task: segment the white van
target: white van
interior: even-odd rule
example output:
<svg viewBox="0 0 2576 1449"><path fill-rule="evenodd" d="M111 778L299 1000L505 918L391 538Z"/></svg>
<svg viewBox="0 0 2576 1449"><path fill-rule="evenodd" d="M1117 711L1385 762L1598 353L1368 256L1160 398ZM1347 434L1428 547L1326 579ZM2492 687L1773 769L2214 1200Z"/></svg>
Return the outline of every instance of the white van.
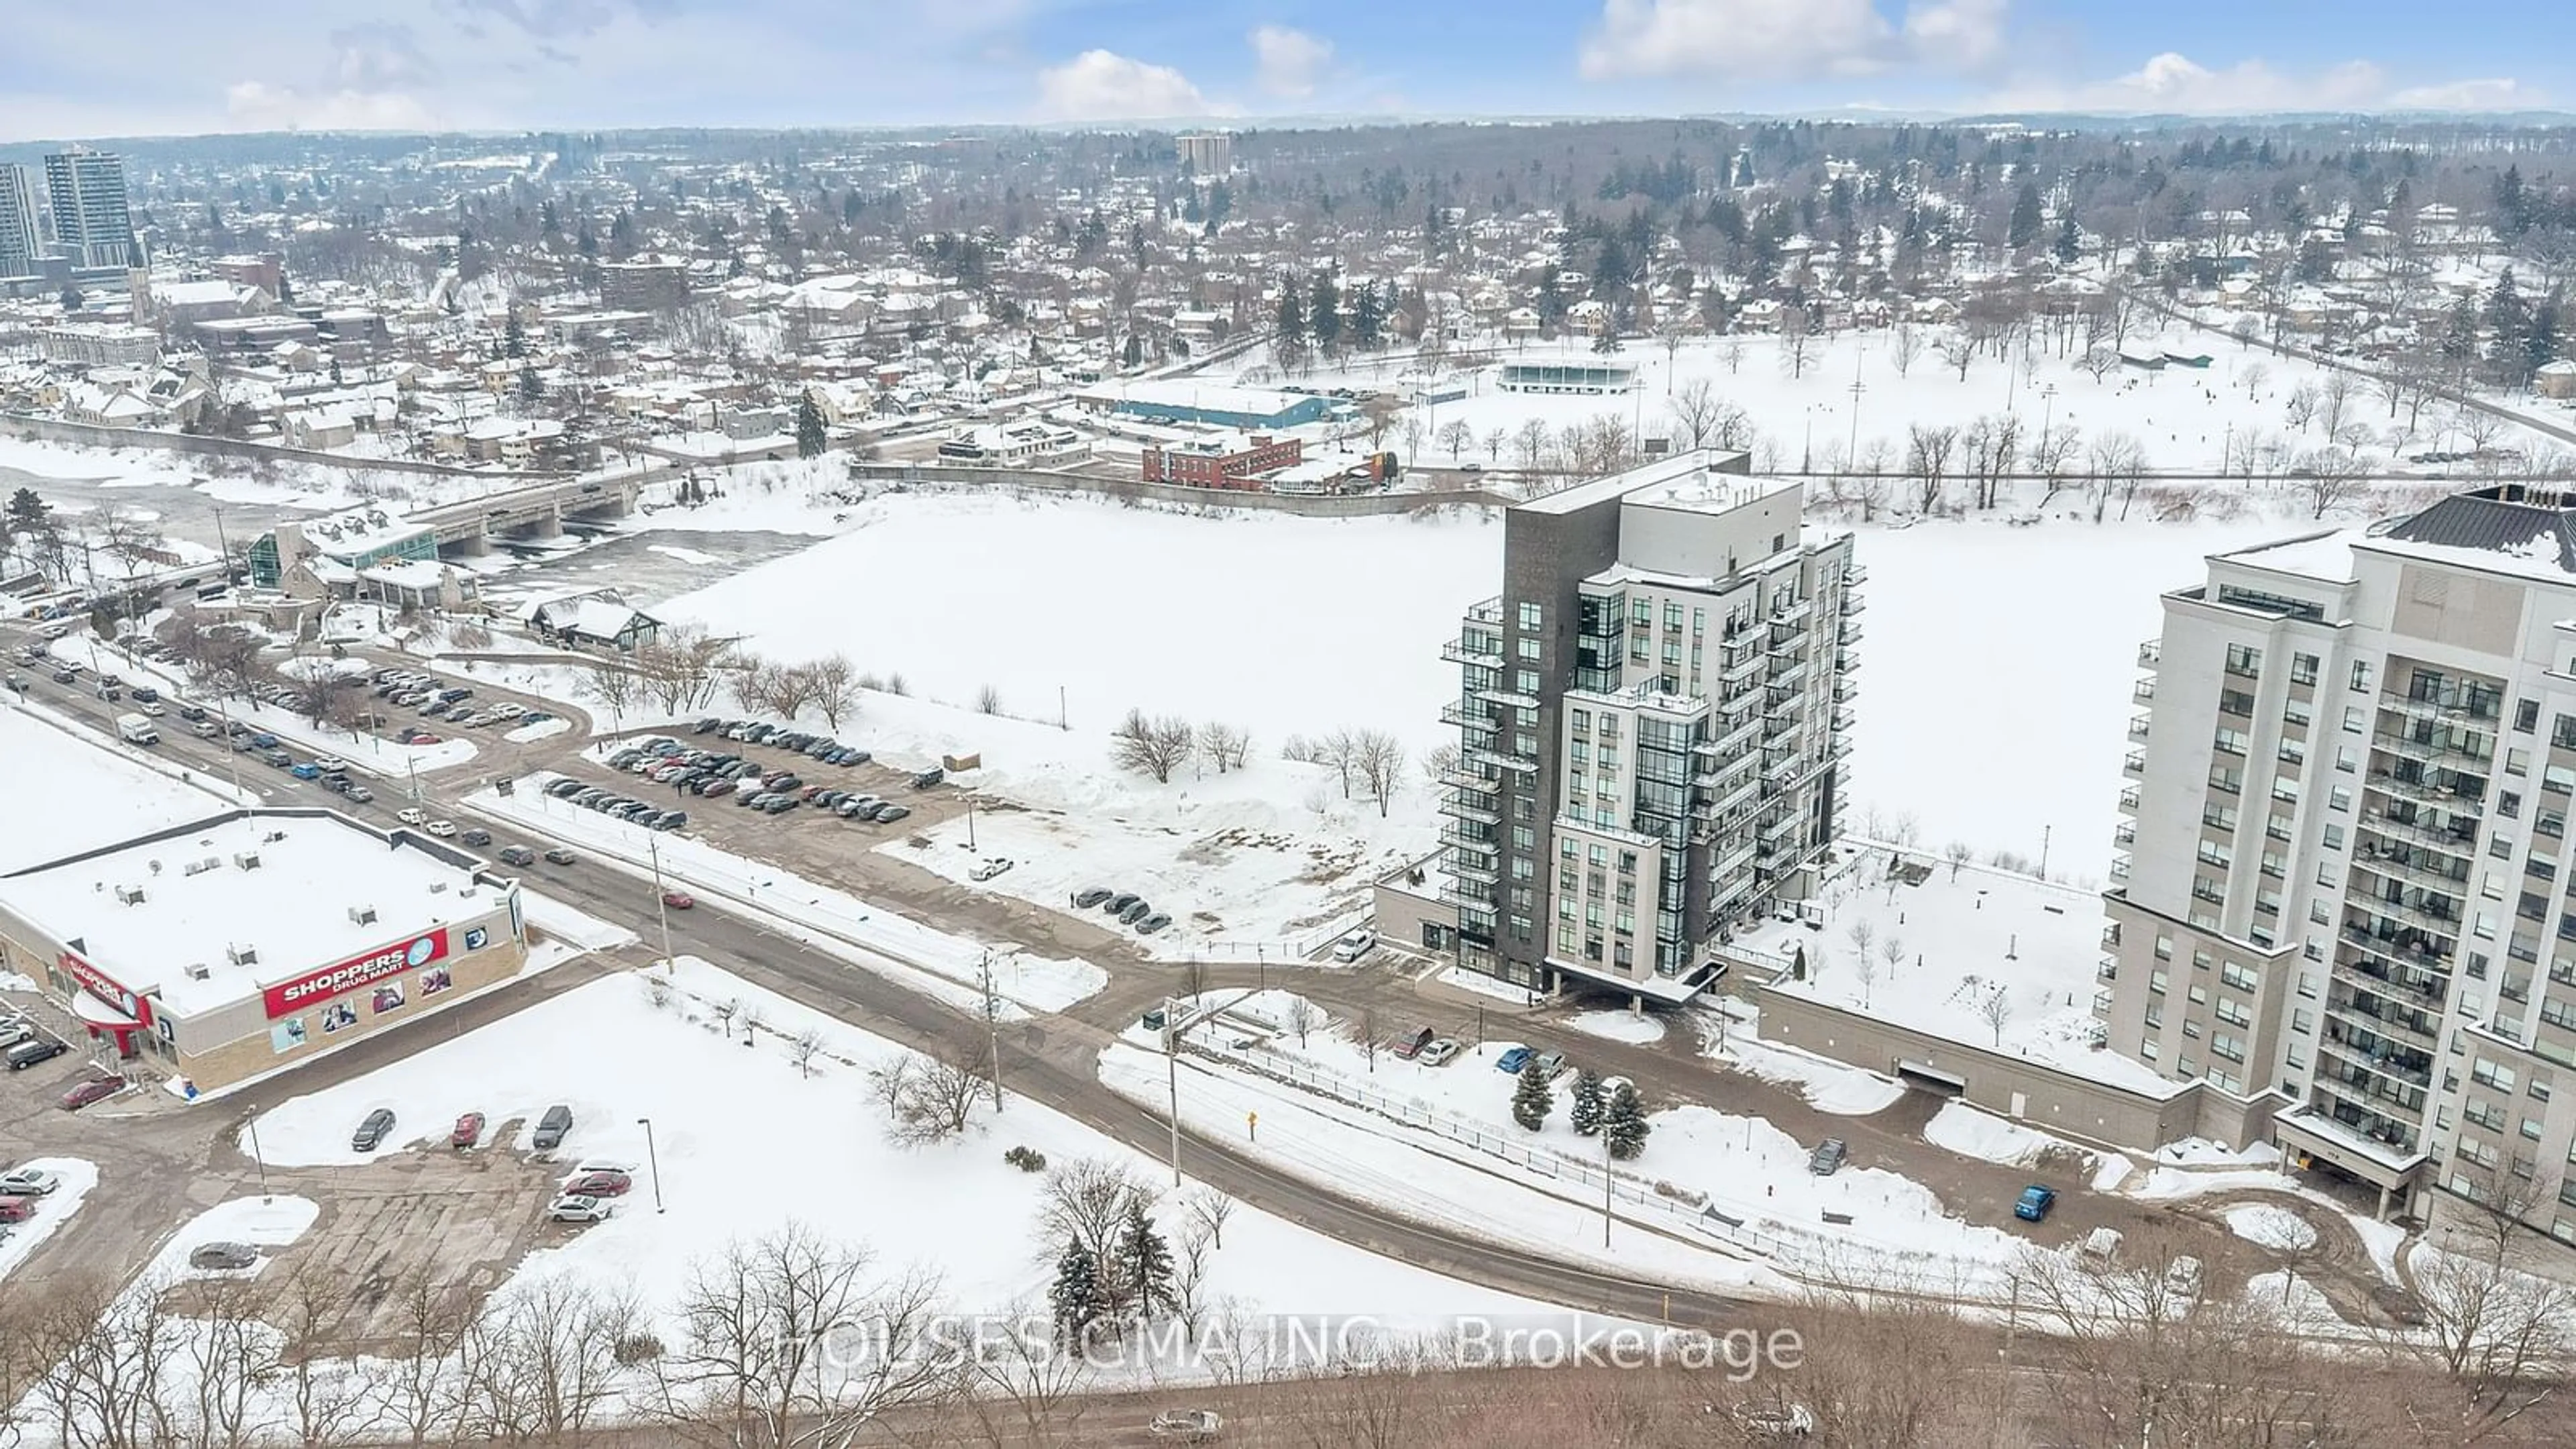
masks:
<svg viewBox="0 0 2576 1449"><path fill-rule="evenodd" d="M2109 1271L2117 1265L2123 1235L2118 1230L2106 1227L2099 1227L2092 1230L2074 1249L2078 1265L2088 1271L2099 1273Z"/></svg>

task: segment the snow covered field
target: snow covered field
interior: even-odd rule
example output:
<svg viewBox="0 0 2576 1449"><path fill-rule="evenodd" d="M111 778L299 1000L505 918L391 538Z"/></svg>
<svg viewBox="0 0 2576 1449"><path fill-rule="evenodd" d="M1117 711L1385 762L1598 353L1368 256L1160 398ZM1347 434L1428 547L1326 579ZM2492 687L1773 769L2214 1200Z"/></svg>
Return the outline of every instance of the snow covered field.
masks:
<svg viewBox="0 0 2576 1449"><path fill-rule="evenodd" d="M184 773L173 767L167 772L124 753L134 747L118 745L78 727L32 714L13 694L0 697L0 751L13 765L7 815L17 822L43 822L43 829L0 828L0 871L15 870L230 809L226 799L177 777Z"/></svg>
<svg viewBox="0 0 2576 1449"><path fill-rule="evenodd" d="M79 1159L48 1157L9 1162L3 1171L27 1166L54 1173L62 1180L53 1192L38 1199L34 1214L28 1221L12 1226L0 1240L0 1279L18 1266L77 1213L85 1197L97 1186L98 1174L95 1164Z"/></svg>
<svg viewBox="0 0 2576 1449"><path fill-rule="evenodd" d="M655 1214L646 1170L615 1216L527 1259L517 1281L570 1273L638 1292L649 1307L668 1313L693 1265L725 1247L799 1221L835 1243L873 1248L876 1272L924 1265L944 1275L946 1300L964 1311L997 1311L1044 1292L1054 1256L1036 1237L1037 1178L1003 1163L1006 1147L1028 1145L1060 1163L1083 1157L1115 1158L1152 1183L1157 1166L1018 1096L998 1119L983 1111L966 1137L914 1150L888 1144L865 1074L901 1054L882 1039L816 1015L701 961L685 959L674 974L668 1004L659 1006L637 976L604 978L361 1078L272 1107L258 1118L258 1143L273 1164L349 1163L349 1127L377 1105L396 1109L400 1142L439 1136L466 1109L519 1120L520 1148L536 1117L556 1101L570 1105L576 1122L556 1157L559 1162L612 1161L646 1167L646 1139L636 1119L649 1117L667 1212ZM1211 1262L1209 1289L1266 1313L1378 1313L1397 1326L1457 1313L1537 1311L1539 1307L1376 1257L1238 1207ZM743 1018L719 1035L709 1007L738 1001L761 1022L752 1050L742 1047ZM825 1039L811 1076L800 1075L788 1045L809 1027ZM1180 1231L1179 1204L1167 1199L1156 1214L1168 1233Z"/></svg>

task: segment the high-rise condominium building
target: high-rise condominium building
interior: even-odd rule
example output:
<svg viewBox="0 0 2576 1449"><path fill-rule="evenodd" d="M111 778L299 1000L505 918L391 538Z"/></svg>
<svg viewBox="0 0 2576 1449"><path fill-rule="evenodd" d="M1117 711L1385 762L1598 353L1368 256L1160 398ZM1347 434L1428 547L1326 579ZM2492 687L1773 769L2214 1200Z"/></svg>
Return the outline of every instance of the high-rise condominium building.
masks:
<svg viewBox="0 0 2576 1449"><path fill-rule="evenodd" d="M2576 901L2570 901L2569 815L2576 812L2576 495L2500 486L2448 498L2405 519L2211 557L2206 581L2165 595L2163 636L2143 646L2122 807L2097 1005L2112 1049L2242 1098L2295 1160L2380 1189L2382 1208L2453 1226L2505 1217L2576 1244Z"/></svg>
<svg viewBox="0 0 2576 1449"><path fill-rule="evenodd" d="M1180 160L1199 176L1222 176L1231 170L1231 135L1223 132L1181 134L1175 138Z"/></svg>
<svg viewBox="0 0 2576 1449"><path fill-rule="evenodd" d="M42 250L37 225L35 188L32 176L24 167L0 162L0 277L24 276L36 272L35 259Z"/></svg>
<svg viewBox="0 0 2576 1449"><path fill-rule="evenodd" d="M1453 942L1461 963L1531 987L1584 982L1672 1000L1706 984L1720 933L1773 900L1807 894L1816 862L1837 833L1861 606L1849 532L1805 526L1799 482L1746 476L1744 455L1697 452L1657 462L1507 510L1502 595L1472 607L1444 656L1461 666L1461 695L1441 713L1460 730L1458 763L1445 780L1441 902L1456 909Z"/></svg>
<svg viewBox="0 0 2576 1449"><path fill-rule="evenodd" d="M133 267L142 261L130 218L123 162L121 156L78 148L46 156L47 185L57 241L75 268Z"/></svg>

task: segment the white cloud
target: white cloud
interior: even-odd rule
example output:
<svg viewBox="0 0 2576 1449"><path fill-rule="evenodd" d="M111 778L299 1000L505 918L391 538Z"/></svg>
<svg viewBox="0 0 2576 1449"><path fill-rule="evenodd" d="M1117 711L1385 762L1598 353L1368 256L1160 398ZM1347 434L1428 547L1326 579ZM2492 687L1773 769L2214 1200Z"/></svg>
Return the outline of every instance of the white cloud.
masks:
<svg viewBox="0 0 2576 1449"><path fill-rule="evenodd" d="M2035 84L2011 88L1976 109L2129 113L2234 114L2319 110L2440 109L2490 109L2541 104L2541 99L2511 78L2474 79L2394 89L2382 68L2368 61L2352 60L2310 73L2288 72L2255 58L2216 70L2175 52L2153 55L2135 71L2106 80L2073 85Z"/></svg>
<svg viewBox="0 0 2576 1449"><path fill-rule="evenodd" d="M1249 39L1257 61L1256 83L1266 94L1286 98L1303 98L1311 95L1322 72L1333 59L1334 46L1328 41L1289 27L1265 24L1252 32Z"/></svg>
<svg viewBox="0 0 2576 1449"><path fill-rule="evenodd" d="M1602 18L1579 52L1581 74L1590 79L1642 76L1713 75L1771 82L1872 74L1909 65L1969 71L1989 64L2002 53L2008 0L1914 0L1893 23L1876 0L1809 0L1796 6L1775 0L1604 0Z"/></svg>
<svg viewBox="0 0 2576 1449"><path fill-rule="evenodd" d="M1207 114L1215 108L1178 69L1133 59L1104 49L1093 49L1039 73L1039 110L1047 119L1077 121L1162 118Z"/></svg>
<svg viewBox="0 0 2576 1449"><path fill-rule="evenodd" d="M2537 107L2544 104L2542 97L2509 78L2479 78L2401 89L2389 99L2393 106L2406 109L2448 110L2493 110Z"/></svg>
<svg viewBox="0 0 2576 1449"><path fill-rule="evenodd" d="M279 130L435 130L440 123L431 109L414 96L397 92L372 92L349 89L307 92L252 80L233 84L225 90L226 112L233 129L256 131Z"/></svg>

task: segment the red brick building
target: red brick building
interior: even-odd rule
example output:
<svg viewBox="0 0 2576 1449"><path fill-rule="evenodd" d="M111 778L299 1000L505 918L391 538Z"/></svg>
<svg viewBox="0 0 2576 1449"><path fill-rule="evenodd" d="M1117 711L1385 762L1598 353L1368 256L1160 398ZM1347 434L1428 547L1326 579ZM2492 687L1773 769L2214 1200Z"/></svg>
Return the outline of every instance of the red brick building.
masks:
<svg viewBox="0 0 2576 1449"><path fill-rule="evenodd" d="M1142 457L1141 477L1145 481L1224 489L1257 489L1260 476L1302 462L1302 440L1253 434L1223 440L1166 447L1148 447Z"/></svg>

